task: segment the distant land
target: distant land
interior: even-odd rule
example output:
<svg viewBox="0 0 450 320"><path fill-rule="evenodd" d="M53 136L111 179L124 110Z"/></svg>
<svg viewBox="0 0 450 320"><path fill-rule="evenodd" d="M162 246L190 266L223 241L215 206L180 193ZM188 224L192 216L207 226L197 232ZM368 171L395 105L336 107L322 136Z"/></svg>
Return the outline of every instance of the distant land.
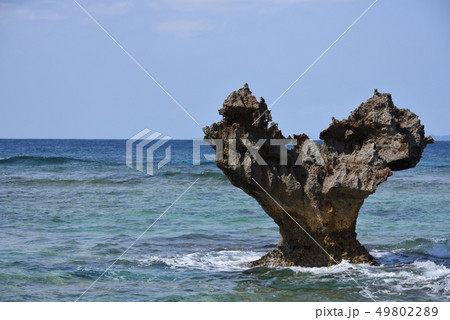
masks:
<svg viewBox="0 0 450 320"><path fill-rule="evenodd" d="M450 135L437 135L431 134L431 136L435 139L433 140L440 141L450 141Z"/></svg>

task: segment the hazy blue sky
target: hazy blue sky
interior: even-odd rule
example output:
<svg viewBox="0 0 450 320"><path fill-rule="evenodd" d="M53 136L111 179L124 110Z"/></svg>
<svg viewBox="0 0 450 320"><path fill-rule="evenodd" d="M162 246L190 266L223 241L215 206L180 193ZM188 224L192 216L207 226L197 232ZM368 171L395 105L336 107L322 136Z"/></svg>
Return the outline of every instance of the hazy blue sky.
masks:
<svg viewBox="0 0 450 320"><path fill-rule="evenodd" d="M199 127L82 12L72 0L0 0L0 138L128 138L146 127L177 138L203 137L201 128L220 119L217 110L230 92L240 88L246 81L257 98L263 96L270 105L374 0L157 0L153 1L101 0L77 0L201 123ZM365 16L273 107L272 115L285 135L304 132L314 138L329 125L331 116L341 119L362 102L372 96L374 88L391 93L397 107L409 108L420 116L428 134L450 134L450 0L379 0Z"/></svg>

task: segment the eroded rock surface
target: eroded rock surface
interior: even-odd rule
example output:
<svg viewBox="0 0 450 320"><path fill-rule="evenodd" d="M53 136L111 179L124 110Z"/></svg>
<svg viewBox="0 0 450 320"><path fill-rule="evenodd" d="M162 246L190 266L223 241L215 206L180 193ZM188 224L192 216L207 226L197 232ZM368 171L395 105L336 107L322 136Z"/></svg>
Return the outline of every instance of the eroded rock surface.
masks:
<svg viewBox="0 0 450 320"><path fill-rule="evenodd" d="M286 139L278 128L276 123L271 122L271 115L263 98L259 101L254 97L246 84L243 88L230 94L219 111L224 120L204 128L205 140L218 139L223 140L223 152L216 152L216 164L225 174L233 185L241 189L254 198L279 227L281 238L276 249L250 265L255 266L329 266L340 262L344 259L354 263L374 263L373 258L356 238L355 228L358 213L365 199L396 170L412 168L417 164L427 143L433 143L432 138L426 138L419 117L407 109L398 109L393 103L391 95L375 92L373 96L352 112L348 119L340 121L334 119L329 128L321 132L322 145L313 142L304 134L289 137L295 145L289 151L280 147L274 139ZM248 143L259 147L258 154L249 151ZM282 153L288 154L283 161Z"/></svg>

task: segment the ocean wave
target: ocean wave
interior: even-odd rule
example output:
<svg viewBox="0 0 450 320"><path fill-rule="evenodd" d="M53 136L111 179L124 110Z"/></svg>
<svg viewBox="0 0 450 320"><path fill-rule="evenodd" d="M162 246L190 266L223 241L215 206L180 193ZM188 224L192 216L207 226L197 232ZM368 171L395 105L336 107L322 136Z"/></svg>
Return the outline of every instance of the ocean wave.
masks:
<svg viewBox="0 0 450 320"><path fill-rule="evenodd" d="M30 156L14 156L0 159L0 164L64 164L72 162L95 162L95 161L65 157L50 157Z"/></svg>
<svg viewBox="0 0 450 320"><path fill-rule="evenodd" d="M43 178L39 179L35 178L15 177L10 177L6 180L2 181L3 184L22 186L59 186L88 185L126 185L128 184L135 185L144 181L143 177L121 178L116 178L112 177L104 178L91 178L87 177L80 179L71 179L55 177L56 178Z"/></svg>
<svg viewBox="0 0 450 320"><path fill-rule="evenodd" d="M139 258L125 259L120 259L118 265L122 265L125 269L108 272L105 277L113 280L134 278L135 276L128 272L128 266L138 266L144 269L156 268L148 273L154 274L157 269L169 269L177 270L190 277L190 271L211 272L222 272L239 273L248 279L263 281L270 279L271 284L285 288L321 287L328 286L335 288L349 288L369 299L369 295L378 301L387 300L392 301L416 299L448 301L450 289L450 269L446 266L430 261L414 261L413 263L395 266L373 266L366 264L352 264L346 261L330 267L283 267L269 268L263 267L249 268L246 264L261 257L265 252L226 249L219 251L202 251L184 254L166 256L158 255L143 255ZM83 267L78 269L74 276L95 279L102 272L101 268L90 269L89 267ZM209 276L200 272L200 277Z"/></svg>
<svg viewBox="0 0 450 320"><path fill-rule="evenodd" d="M354 283L354 279L375 297L390 295L394 300L399 294L403 295L414 294L416 290L429 297L448 296L450 288L450 269L442 264L438 264L432 261L414 261L413 263L394 266L373 266L366 264L354 264L344 261L337 265L326 267L303 267L249 268L248 263L260 258L265 252L234 250L224 250L222 251L198 252L168 256L144 256L135 260L142 267L152 266L167 267L174 269L198 270L212 272L243 272L256 275L260 274L271 275L275 279L281 277L296 277L291 280L305 279L301 281L325 282L334 281Z"/></svg>
<svg viewBox="0 0 450 320"><path fill-rule="evenodd" d="M408 264L418 259L424 259L448 265L450 262L450 245L448 239L442 238L427 239L425 238L417 238L415 239L407 240L394 245L389 246L382 248L374 249L370 252L377 262L384 265L393 265Z"/></svg>
<svg viewBox="0 0 450 320"><path fill-rule="evenodd" d="M394 248L400 251L407 253L415 253L422 254L435 257L437 258L450 259L450 245L448 239L442 238L435 238L431 239L421 238L415 238L417 239L403 241Z"/></svg>
<svg viewBox="0 0 450 320"><path fill-rule="evenodd" d="M450 259L450 245L448 239L424 239L420 238L415 240L407 244L411 246L410 250L439 258Z"/></svg>
<svg viewBox="0 0 450 320"><path fill-rule="evenodd" d="M417 294L414 291L418 291L430 297L448 297L450 290L450 269L443 265L428 261L414 261L413 263L394 266L373 266L365 264L352 264L346 261L334 266L326 267L309 268L295 267L286 267L294 271L297 275L308 274L315 277L317 281L325 282L334 279L338 281L356 282L365 287L375 299L377 295L383 296L390 295L394 300L397 295Z"/></svg>
<svg viewBox="0 0 450 320"><path fill-rule="evenodd" d="M139 174L134 172L131 174L125 172L123 173L115 174L111 173L111 174L99 177L97 176L92 176L96 173L90 175L80 176L73 175L75 178L70 178L66 175L55 175L39 178L32 175L27 176L13 175L0 177L0 181L4 184L22 186L32 185L43 186L67 186L80 184L93 185L134 185L148 183L148 179L158 178L158 175L152 176L145 174ZM213 173L204 175L192 173L174 173L173 176L202 177L206 177L222 179L223 177L223 182L228 181L221 173L217 174Z"/></svg>
<svg viewBox="0 0 450 320"><path fill-rule="evenodd" d="M448 240L445 240L445 244L437 243L433 244L431 247L427 248L424 249L424 253L428 254L428 255L437 257L439 258L450 259L450 248L448 244Z"/></svg>
<svg viewBox="0 0 450 320"><path fill-rule="evenodd" d="M184 171L165 171L160 174L165 177L184 176L196 177L213 178L220 178L226 180L227 180L224 174L220 171L219 170L215 171L194 172L192 172L188 170Z"/></svg>
<svg viewBox="0 0 450 320"><path fill-rule="evenodd" d="M413 263L394 266L374 266L367 264L353 264L345 260L338 264L327 267L284 267L299 273L309 273L317 275L341 274L344 272L352 272L356 274L360 273L370 277L381 278L388 277L394 277L411 276L414 271L422 274L423 278L430 280L450 276L450 269L443 265L430 261L414 261Z"/></svg>
<svg viewBox="0 0 450 320"><path fill-rule="evenodd" d="M428 166L432 167L443 168L450 167L450 162L444 161L420 161L417 166Z"/></svg>
<svg viewBox="0 0 450 320"><path fill-rule="evenodd" d="M174 269L181 268L194 269L206 271L228 272L248 270L247 264L250 262L258 259L266 253L262 252L246 251L234 250L222 250L224 251L196 252L187 254L164 257L158 256L150 256L137 259L138 263L142 265L154 265L163 263L169 267Z"/></svg>
<svg viewBox="0 0 450 320"><path fill-rule="evenodd" d="M442 264L438 264L432 261L427 260L425 261L416 261L410 264L407 264L394 267L375 267L377 270L367 269L363 269L363 274L364 275L377 281L373 282L383 287L387 286L391 293L396 294L402 294L411 291L415 291L417 290L430 296L437 296L449 298L450 286L450 269Z"/></svg>

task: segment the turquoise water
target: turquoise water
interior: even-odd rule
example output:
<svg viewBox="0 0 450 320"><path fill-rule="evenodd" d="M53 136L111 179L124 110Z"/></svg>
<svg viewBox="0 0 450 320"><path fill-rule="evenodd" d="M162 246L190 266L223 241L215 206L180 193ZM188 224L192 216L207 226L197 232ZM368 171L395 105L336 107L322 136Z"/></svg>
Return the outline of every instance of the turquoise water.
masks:
<svg viewBox="0 0 450 320"><path fill-rule="evenodd" d="M131 243L192 183L199 178L197 183L82 297L82 301L370 301L369 296L353 281L352 277L378 301L449 301L450 277L449 227L450 209L450 142L439 142L426 148L422 161L416 168L395 173L364 204L357 222L358 238L377 259L381 266L353 265L346 263L327 268L247 268L246 263L260 257L275 247L279 237L277 227L253 199L231 185L213 162L203 161L200 166L192 166L192 141L172 141L172 161L152 177L125 166L125 140L0 140L0 301L75 301Z"/></svg>

